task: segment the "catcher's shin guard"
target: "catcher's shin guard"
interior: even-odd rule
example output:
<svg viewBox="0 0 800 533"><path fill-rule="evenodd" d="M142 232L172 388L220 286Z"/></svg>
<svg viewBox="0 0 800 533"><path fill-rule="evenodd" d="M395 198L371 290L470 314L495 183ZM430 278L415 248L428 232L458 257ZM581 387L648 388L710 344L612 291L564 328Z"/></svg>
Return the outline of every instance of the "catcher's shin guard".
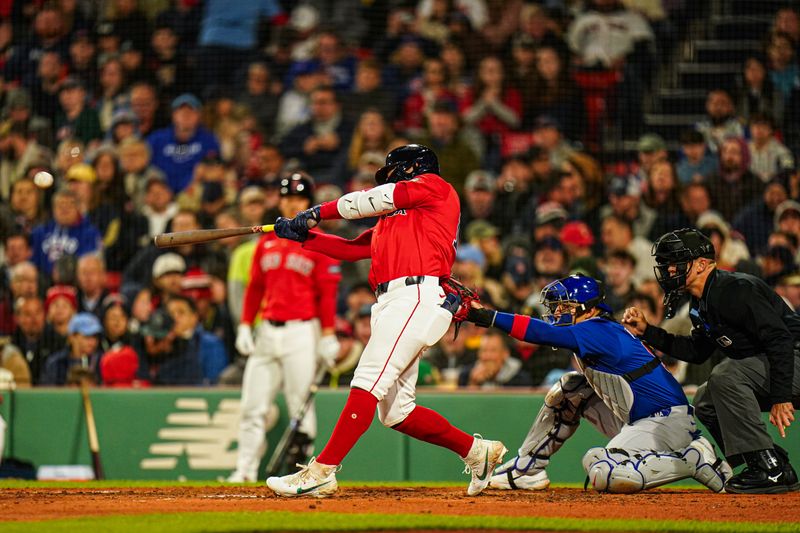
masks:
<svg viewBox="0 0 800 533"><path fill-rule="evenodd" d="M505 475L517 477L521 475L534 475L546 468L549 463L550 458L577 429L581 415L588 400L595 394L582 375L576 372L571 372L564 375L550 390L545 398L544 403L518 452L518 456L499 467L495 475Z"/></svg>
<svg viewBox="0 0 800 533"><path fill-rule="evenodd" d="M672 452L650 452L634 453L619 449L592 448L584 455L582 463L588 477L587 481L598 492L624 493L633 493L693 477L715 492L721 491L727 478L730 477L730 469L725 462L716 458L710 443L703 439L695 441L685 449Z"/></svg>

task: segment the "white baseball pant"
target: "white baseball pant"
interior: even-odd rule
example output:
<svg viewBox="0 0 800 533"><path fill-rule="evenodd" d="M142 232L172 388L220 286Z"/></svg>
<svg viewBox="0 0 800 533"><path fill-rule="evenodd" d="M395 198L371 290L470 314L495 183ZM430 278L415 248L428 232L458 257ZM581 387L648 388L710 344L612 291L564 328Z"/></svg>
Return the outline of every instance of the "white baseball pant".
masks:
<svg viewBox="0 0 800 533"><path fill-rule="evenodd" d="M355 371L351 386L368 391L378 399L378 417L385 426L392 427L403 421L415 407L416 384L420 352L438 342L446 332L452 319L452 314L440 306L446 297L437 277L426 276L421 284L405 285L405 277L390 281L387 293L379 296L372 308L371 319L372 334Z"/></svg>
<svg viewBox="0 0 800 533"><path fill-rule="evenodd" d="M301 321L288 321L284 326L275 326L264 320L255 331L255 352L247 358L242 384L241 415L238 442L237 472L252 480L257 480L258 467L266 450L265 429L265 417L281 385L290 415L300 410L312 383L317 364L316 347L321 332L318 320ZM313 439L316 434L316 414L312 403L301 423L299 430Z"/></svg>

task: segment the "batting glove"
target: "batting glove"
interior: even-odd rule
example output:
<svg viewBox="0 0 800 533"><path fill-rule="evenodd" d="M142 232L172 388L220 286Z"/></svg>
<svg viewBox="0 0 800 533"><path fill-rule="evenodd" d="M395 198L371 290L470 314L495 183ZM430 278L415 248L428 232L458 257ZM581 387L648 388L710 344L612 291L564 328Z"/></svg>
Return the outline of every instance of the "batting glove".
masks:
<svg viewBox="0 0 800 533"><path fill-rule="evenodd" d="M281 238L301 242L306 241L308 234L308 228L300 232L296 231L294 221L296 219L290 219L283 217L279 217L274 224L274 231L277 236Z"/></svg>
<svg viewBox="0 0 800 533"><path fill-rule="evenodd" d="M317 353L322 362L329 368L334 367L340 350L340 343L335 335L326 335L321 337L317 345Z"/></svg>
<svg viewBox="0 0 800 533"><path fill-rule="evenodd" d="M245 324L240 324L237 328L237 334L235 344L236 349L242 356L248 356L255 352L255 347L251 325Z"/></svg>
<svg viewBox="0 0 800 533"><path fill-rule="evenodd" d="M318 225L321 220L321 205L316 205L297 214L294 219L293 219L298 226L298 230L303 228L310 229Z"/></svg>
<svg viewBox="0 0 800 533"><path fill-rule="evenodd" d="M279 217L274 226L274 231L278 237L300 242L304 242L308 238L309 230L317 225L321 219L320 214L320 206L315 206L297 214L294 218L290 219Z"/></svg>

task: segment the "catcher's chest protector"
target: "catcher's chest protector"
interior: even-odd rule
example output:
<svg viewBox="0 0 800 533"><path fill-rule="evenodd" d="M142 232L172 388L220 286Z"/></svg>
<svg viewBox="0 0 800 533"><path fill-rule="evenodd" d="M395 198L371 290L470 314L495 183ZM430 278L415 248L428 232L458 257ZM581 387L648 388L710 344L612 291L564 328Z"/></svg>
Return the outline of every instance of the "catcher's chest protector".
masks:
<svg viewBox="0 0 800 533"><path fill-rule="evenodd" d="M604 372L594 369L586 365L584 361L578 358L579 365L587 381L592 388L616 417L624 423L630 423L630 414L634 401L634 393L629 383L623 376Z"/></svg>

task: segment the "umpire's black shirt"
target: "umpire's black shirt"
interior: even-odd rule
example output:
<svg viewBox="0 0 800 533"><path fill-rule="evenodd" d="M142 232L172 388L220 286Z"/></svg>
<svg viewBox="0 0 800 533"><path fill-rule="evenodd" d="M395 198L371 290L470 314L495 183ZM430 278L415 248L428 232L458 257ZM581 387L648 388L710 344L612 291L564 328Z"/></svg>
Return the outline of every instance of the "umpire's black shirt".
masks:
<svg viewBox="0 0 800 533"><path fill-rule="evenodd" d="M770 399L772 404L792 401L792 385L794 370L794 342L800 339L800 317L762 280L749 274L728 272L715 269L708 278L701 298L691 297L690 316L693 326L691 336L681 336L670 334L661 328L649 325L641 339L674 358L693 363L701 363L708 359L717 348L730 359L740 359L760 355L766 356L769 362L770 388Z"/></svg>

